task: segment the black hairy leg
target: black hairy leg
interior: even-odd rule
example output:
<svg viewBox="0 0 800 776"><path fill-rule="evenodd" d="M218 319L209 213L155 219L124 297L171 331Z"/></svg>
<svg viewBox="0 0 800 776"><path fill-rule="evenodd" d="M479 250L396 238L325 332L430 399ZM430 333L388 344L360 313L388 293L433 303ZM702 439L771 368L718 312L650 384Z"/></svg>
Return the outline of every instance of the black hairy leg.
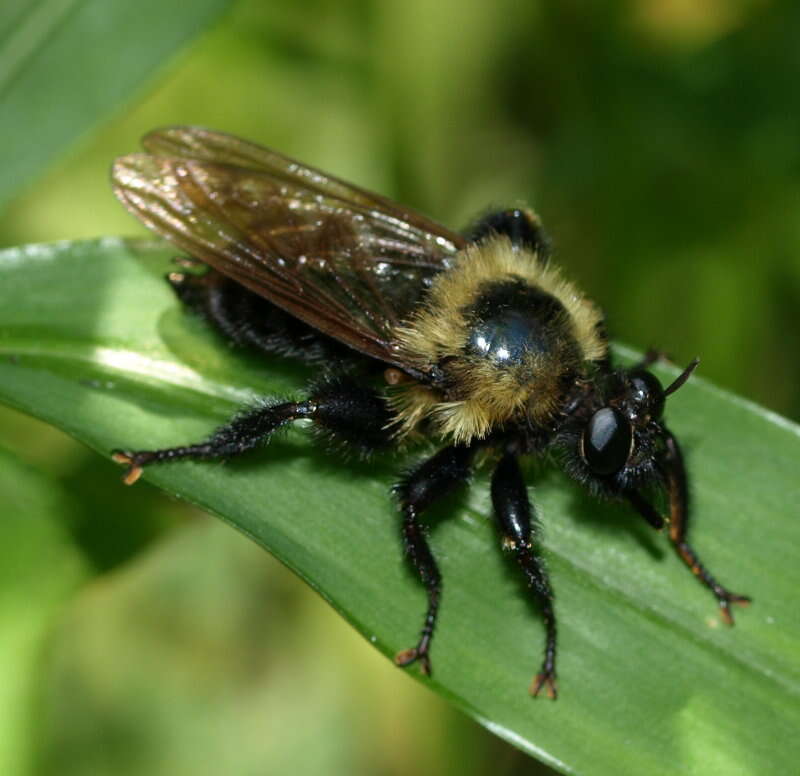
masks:
<svg viewBox="0 0 800 776"><path fill-rule="evenodd" d="M229 458L242 454L255 447L276 430L294 420L309 419L326 436L363 454L391 445L392 437L387 428L392 416L383 397L370 388L364 387L347 376L334 376L321 381L311 388L309 399L301 402L265 403L241 412L227 424L218 428L208 439L200 443L151 451L115 451L112 459L129 467L124 479L127 484L133 484L141 475L142 467L155 463L187 459Z"/></svg>
<svg viewBox="0 0 800 776"><path fill-rule="evenodd" d="M645 370L654 364L661 361L668 362L670 361L669 356L662 350L654 348L649 348L639 361L630 367L631 371Z"/></svg>
<svg viewBox="0 0 800 776"><path fill-rule="evenodd" d="M702 563L697 553L687 540L688 520L688 488L683 458L676 440L668 430L665 434L666 453L663 471L669 502L669 536L680 557L698 579L711 590L717 600L723 620L730 625L734 624L730 604L748 605L751 601L749 597L733 593L719 583ZM629 501L640 514L656 528L660 528L663 521L653 506L640 494L628 494Z"/></svg>
<svg viewBox="0 0 800 776"><path fill-rule="evenodd" d="M227 338L235 344L254 347L267 353L296 358L309 363L340 363L352 361L355 354L351 349L327 337L257 294L213 269L208 269L201 274L174 272L168 274L167 279L180 300L211 323ZM187 266L203 265L198 262L177 260Z"/></svg>
<svg viewBox="0 0 800 776"><path fill-rule="evenodd" d="M492 477L491 494L495 514L505 549L513 553L525 577L539 604L543 617L546 630L544 656L541 668L531 683L530 691L535 697L544 686L550 699L557 698L556 669L556 622L553 604L553 592L543 563L537 552L536 520L531 508L524 480L515 456L507 453L501 460Z"/></svg>
<svg viewBox="0 0 800 776"><path fill-rule="evenodd" d="M514 246L527 249L533 251L541 262L546 263L550 257L551 246L539 219L531 210L520 208L513 208L489 213L477 221L467 232L467 238L472 242L478 242L491 234L498 234L507 236Z"/></svg>
<svg viewBox="0 0 800 776"><path fill-rule="evenodd" d="M405 666L419 660L422 672L429 676L431 672L429 649L436 621L442 586L441 575L428 543L424 528L419 521L420 514L435 501L469 478L474 449L468 446L454 445L443 449L408 473L394 488L403 513L402 531L405 550L417 571L427 591L428 605L420 638L416 646L399 652L395 657L395 664Z"/></svg>

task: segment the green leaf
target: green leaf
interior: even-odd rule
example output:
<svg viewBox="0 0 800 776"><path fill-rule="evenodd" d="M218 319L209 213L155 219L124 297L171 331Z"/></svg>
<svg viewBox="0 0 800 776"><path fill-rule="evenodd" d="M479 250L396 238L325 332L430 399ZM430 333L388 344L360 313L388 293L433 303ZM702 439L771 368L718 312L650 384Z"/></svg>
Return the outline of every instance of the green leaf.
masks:
<svg viewBox="0 0 800 776"><path fill-rule="evenodd" d="M67 146L104 119L187 42L209 26L229 4L231 0L199 0L188 6L151 0L42 0L35 2L9 0L0 12L0 115L3 119L0 147L0 207L53 161Z"/></svg>
<svg viewBox="0 0 800 776"><path fill-rule="evenodd" d="M0 689L0 773L28 773L35 758L33 742L38 726L37 704L43 685L42 665L43 647L64 602L68 600L87 572L79 552L69 537L66 524L71 512L69 501L56 482L18 461L10 451L0 448L0 492L2 496L2 539L0 546L0 671L3 677Z"/></svg>
<svg viewBox="0 0 800 776"><path fill-rule="evenodd" d="M795 425L694 378L668 404L667 418L686 449L694 495L692 538L704 561L725 584L755 599L750 609L737 610L736 628L721 626L712 596L697 583L661 537L625 508L595 503L561 474L538 464L528 475L542 520L559 619L561 696L557 703L528 697L527 685L539 665L543 628L512 564L502 557L491 521L486 473L478 474L468 494L438 511L432 539L446 583L433 653L434 677L425 681L498 734L564 772L600 774L701 772L705 774L790 773L800 755L800 619L794 598L800 579L796 555L800 534L797 518L800 433ZM26 247L0 253L0 393L6 402L55 423L107 456L113 447L151 447L199 440L244 401L259 395L300 392L308 370L230 349L200 321L181 312L162 278L172 251L154 243L107 241ZM415 641L424 610L424 592L401 555L397 516L387 492L404 460L347 465L318 451L296 427L255 455L225 464L187 462L148 469L144 477L220 516L291 566L388 657Z"/></svg>

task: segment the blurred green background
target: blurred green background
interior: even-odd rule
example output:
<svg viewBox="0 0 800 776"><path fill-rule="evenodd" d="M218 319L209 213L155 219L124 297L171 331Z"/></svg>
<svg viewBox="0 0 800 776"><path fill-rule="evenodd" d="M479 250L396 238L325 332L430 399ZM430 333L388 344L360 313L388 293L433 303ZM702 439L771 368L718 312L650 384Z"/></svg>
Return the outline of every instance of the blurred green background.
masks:
<svg viewBox="0 0 800 776"><path fill-rule="evenodd" d="M200 124L242 135L400 200L457 229L490 206L528 202L539 211L554 240L558 261L606 311L613 337L641 349L657 344L681 364L700 354L703 376L796 420L800 415L800 217L800 5L766 0L635 0L613 3L412 0L320 2L202 0L196 4L9 0L0 13L0 246L142 232L109 192L108 167L114 156L134 150L142 133L161 124ZM297 580L245 538L144 485L124 490L117 468L39 422L4 408L0 413L0 484L11 497L10 543L0 585L0 770L4 773L283 773L356 774L546 772L392 668Z"/></svg>

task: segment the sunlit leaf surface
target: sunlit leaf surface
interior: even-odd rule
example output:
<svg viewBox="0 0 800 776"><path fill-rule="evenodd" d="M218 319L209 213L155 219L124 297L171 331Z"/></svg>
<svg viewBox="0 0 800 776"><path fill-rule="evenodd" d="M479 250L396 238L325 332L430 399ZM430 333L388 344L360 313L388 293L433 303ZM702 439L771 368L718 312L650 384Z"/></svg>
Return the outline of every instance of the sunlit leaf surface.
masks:
<svg viewBox="0 0 800 776"><path fill-rule="evenodd" d="M692 537L703 558L725 584L754 598L752 608L738 611L736 628L721 626L714 602L672 553L666 540L625 509L594 503L561 475L545 467L531 466L527 475L542 518L560 625L560 700L530 699L526 689L539 661L543 629L511 564L502 557L491 521L486 476L479 473L470 491L436 512L433 539L445 580L445 595L433 655L435 675L429 684L502 736L565 772L601 774L701 772L707 774L792 773L800 755L800 618L794 597L800 583L797 561L800 435L796 426L693 378L669 403L668 418L687 451L695 505ZM105 240L8 250L0 255L0 394L9 404L51 421L106 455L115 447L157 446L197 440L254 395L300 392L307 370L229 349L205 324L181 312L162 278L172 252L157 245ZM424 606L424 593L403 560L389 487L403 461L387 460L348 466L316 449L299 428L292 430L252 457L224 465L184 463L147 470L147 479L212 511L279 557L312 585L381 651L389 655L415 641Z"/></svg>

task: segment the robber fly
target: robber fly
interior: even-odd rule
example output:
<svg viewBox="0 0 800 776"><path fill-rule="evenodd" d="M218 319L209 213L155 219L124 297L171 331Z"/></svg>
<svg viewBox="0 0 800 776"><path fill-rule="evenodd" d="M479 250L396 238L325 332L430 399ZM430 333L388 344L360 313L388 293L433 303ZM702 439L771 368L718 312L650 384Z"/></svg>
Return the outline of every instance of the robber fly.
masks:
<svg viewBox="0 0 800 776"><path fill-rule="evenodd" d="M127 466L126 483L135 483L145 466L182 459L230 458L256 447L279 428L298 419L310 420L323 435L362 454L395 448L423 434L439 443L439 451L401 477L394 491L401 508L403 545L427 591L428 605L418 643L396 655L397 665L417 663L426 675L431 671L429 652L441 596L441 576L420 517L432 503L468 479L479 451L492 463L491 498L504 547L514 555L542 611L546 632L543 662L529 689L556 697L556 626L551 585L542 559L536 519L517 460L523 456L550 456L596 497L627 502L657 529L669 523L669 538L688 567L715 596L724 619L731 624L730 604L750 601L717 583L686 539L688 512L686 472L679 445L663 421L664 401L689 378L696 360L666 389L647 368L657 358L653 353L631 369L612 366L602 312L551 264L549 245L536 214L524 208L501 210L481 219L463 236L414 211L274 152L231 136L198 128L176 127L156 131L143 138L146 152L118 158L113 168L114 193L133 214L188 255L205 272L173 272L167 277L178 296L235 342L316 364L321 374L300 402L265 401L244 410L201 443L156 450L115 452L114 459ZM666 495L666 518L648 495L655 491Z"/></svg>

